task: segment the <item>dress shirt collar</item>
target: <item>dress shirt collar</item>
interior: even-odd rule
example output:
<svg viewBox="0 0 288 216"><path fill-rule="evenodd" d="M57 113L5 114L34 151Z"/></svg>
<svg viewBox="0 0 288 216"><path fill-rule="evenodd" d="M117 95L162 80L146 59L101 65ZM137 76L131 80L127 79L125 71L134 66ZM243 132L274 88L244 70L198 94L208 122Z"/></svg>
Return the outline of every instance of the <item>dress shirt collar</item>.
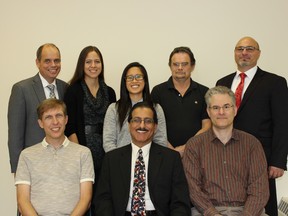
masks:
<svg viewBox="0 0 288 216"><path fill-rule="evenodd" d="M245 73L247 77L248 78L250 79L248 80L252 80L257 71L258 67L256 66L254 66L254 67L245 72ZM241 79L240 76L241 71L237 70L236 78L237 77L238 79L238 76L240 80Z"/></svg>
<svg viewBox="0 0 288 216"><path fill-rule="evenodd" d="M143 158L145 158L149 153L151 146L151 142L145 145L141 148L143 153ZM137 158L138 154L138 152L140 148L132 142L131 141L132 151L132 155L136 156L134 157Z"/></svg>
<svg viewBox="0 0 288 216"><path fill-rule="evenodd" d="M39 71L39 76L42 83L44 89L51 83L48 83L46 79L42 76L40 72ZM56 79L54 79L54 81L50 84L53 84L55 87L55 91L57 88L56 83Z"/></svg>
<svg viewBox="0 0 288 216"><path fill-rule="evenodd" d="M207 131L209 138L209 139L211 142L212 144L214 140L220 141L221 142L219 138L217 137L212 128L211 128ZM231 139L236 140L234 141L240 140L238 133L235 131L238 131L233 128L232 131L232 135L230 139L227 143L229 143Z"/></svg>

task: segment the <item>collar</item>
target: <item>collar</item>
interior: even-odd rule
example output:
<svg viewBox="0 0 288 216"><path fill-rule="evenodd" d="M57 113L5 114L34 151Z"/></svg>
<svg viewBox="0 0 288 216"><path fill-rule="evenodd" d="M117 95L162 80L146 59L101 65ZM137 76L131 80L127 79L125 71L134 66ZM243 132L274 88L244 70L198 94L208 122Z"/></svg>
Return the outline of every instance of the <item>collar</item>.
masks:
<svg viewBox="0 0 288 216"><path fill-rule="evenodd" d="M140 102L143 102L143 98L141 99L139 101L135 102L134 103L131 99L132 105L132 107L136 104Z"/></svg>
<svg viewBox="0 0 288 216"><path fill-rule="evenodd" d="M212 128L212 126L207 132L209 135L209 140L212 142L215 140L221 141L219 139L215 134ZM240 140L239 135L237 132L237 131L234 127L232 130L232 135L229 141L228 142L232 139L235 140Z"/></svg>
<svg viewBox="0 0 288 216"><path fill-rule="evenodd" d="M66 147L69 145L69 141L67 137L65 135L65 138L63 142L59 148ZM41 143L44 148L52 147L51 146L50 144L46 142L46 136Z"/></svg>
<svg viewBox="0 0 288 216"><path fill-rule="evenodd" d="M51 83L48 83L46 79L42 76L40 72L38 73L40 78L40 79L42 83L43 88L45 88ZM50 84L54 84L55 88L57 88L56 83L56 79L54 79L54 81Z"/></svg>
<svg viewBox="0 0 288 216"><path fill-rule="evenodd" d="M246 76L250 79L252 79L256 73L258 68L259 67L255 66L254 67L245 72ZM241 71L237 70L236 75L236 77L240 77L240 75Z"/></svg>
<svg viewBox="0 0 288 216"><path fill-rule="evenodd" d="M197 88L197 83L192 80L192 78L190 78L190 85L188 89L187 90L187 91L191 91L193 89ZM168 79L167 83L168 85L168 89L176 89L175 87L172 78L173 80L172 76Z"/></svg>
<svg viewBox="0 0 288 216"><path fill-rule="evenodd" d="M145 145L141 148L143 152L143 157L147 156L149 153L151 146L152 142L149 143ZM131 143L132 149L132 153L135 157L139 156L137 155L140 148L132 142Z"/></svg>

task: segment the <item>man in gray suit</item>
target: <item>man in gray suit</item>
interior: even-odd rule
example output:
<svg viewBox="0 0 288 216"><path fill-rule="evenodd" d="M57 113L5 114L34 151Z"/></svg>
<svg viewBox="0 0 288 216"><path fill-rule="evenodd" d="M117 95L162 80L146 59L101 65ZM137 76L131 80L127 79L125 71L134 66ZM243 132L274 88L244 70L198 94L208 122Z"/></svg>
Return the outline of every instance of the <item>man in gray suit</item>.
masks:
<svg viewBox="0 0 288 216"><path fill-rule="evenodd" d="M8 145L10 157L11 170L12 174L16 172L19 156L21 151L26 148L42 141L45 136L43 129L39 127L37 120L37 106L45 99L53 96L59 99L63 99L65 90L67 86L65 82L56 78L61 69L61 58L59 49L53 44L44 44L38 48L37 55L36 64L39 70L39 73L32 77L21 81L13 85L10 97L8 109ZM49 91L51 90L47 87L50 83L54 85L54 94Z"/></svg>

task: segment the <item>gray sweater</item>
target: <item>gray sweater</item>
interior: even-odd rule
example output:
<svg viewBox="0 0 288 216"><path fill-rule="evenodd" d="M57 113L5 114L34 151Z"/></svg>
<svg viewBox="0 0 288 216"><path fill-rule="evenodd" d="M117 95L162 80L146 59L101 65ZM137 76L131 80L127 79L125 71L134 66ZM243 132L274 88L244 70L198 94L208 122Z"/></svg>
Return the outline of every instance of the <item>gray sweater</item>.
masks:
<svg viewBox="0 0 288 216"><path fill-rule="evenodd" d="M125 119L122 127L120 131L120 125L118 119L118 113L116 107L116 103L112 103L108 108L105 117L104 121L103 134L103 147L106 153L114 149L127 145L131 143L131 138L128 126L128 118ZM168 142L167 140L167 136L165 116L162 107L158 104L156 104L155 109L157 113L158 120L158 124L156 132L152 141L163 146L167 146Z"/></svg>

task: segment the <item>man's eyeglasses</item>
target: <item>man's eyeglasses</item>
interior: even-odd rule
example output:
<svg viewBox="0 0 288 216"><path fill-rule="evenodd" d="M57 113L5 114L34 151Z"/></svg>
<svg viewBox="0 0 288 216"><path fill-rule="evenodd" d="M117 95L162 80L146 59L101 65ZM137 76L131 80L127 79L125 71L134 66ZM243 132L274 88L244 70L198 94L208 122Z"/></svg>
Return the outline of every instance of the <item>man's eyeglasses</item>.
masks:
<svg viewBox="0 0 288 216"><path fill-rule="evenodd" d="M188 62L174 62L173 61L172 66L177 68L180 67L178 66L185 67L190 63Z"/></svg>
<svg viewBox="0 0 288 216"><path fill-rule="evenodd" d="M129 75L125 77L125 78L127 82L131 82L135 79L137 81L142 81L144 78L144 76L140 74L135 74L137 75L132 76L134 75Z"/></svg>
<svg viewBox="0 0 288 216"><path fill-rule="evenodd" d="M253 46L238 46L240 47L235 47L235 51L238 52L244 52L242 51L247 50L245 51L251 53L254 52L255 50L259 50L259 49Z"/></svg>
<svg viewBox="0 0 288 216"><path fill-rule="evenodd" d="M146 118L142 119L138 117L134 117L136 118L133 118L129 121L132 123L136 125L138 125L142 123L142 121L143 121L145 125L150 125L154 123L154 120L151 118Z"/></svg>
<svg viewBox="0 0 288 216"><path fill-rule="evenodd" d="M221 107L222 106L215 106L217 105L213 106L209 106L209 110L210 109L215 112L219 112L222 108L224 112L229 111L233 106L234 108L234 105L226 104L225 105Z"/></svg>

